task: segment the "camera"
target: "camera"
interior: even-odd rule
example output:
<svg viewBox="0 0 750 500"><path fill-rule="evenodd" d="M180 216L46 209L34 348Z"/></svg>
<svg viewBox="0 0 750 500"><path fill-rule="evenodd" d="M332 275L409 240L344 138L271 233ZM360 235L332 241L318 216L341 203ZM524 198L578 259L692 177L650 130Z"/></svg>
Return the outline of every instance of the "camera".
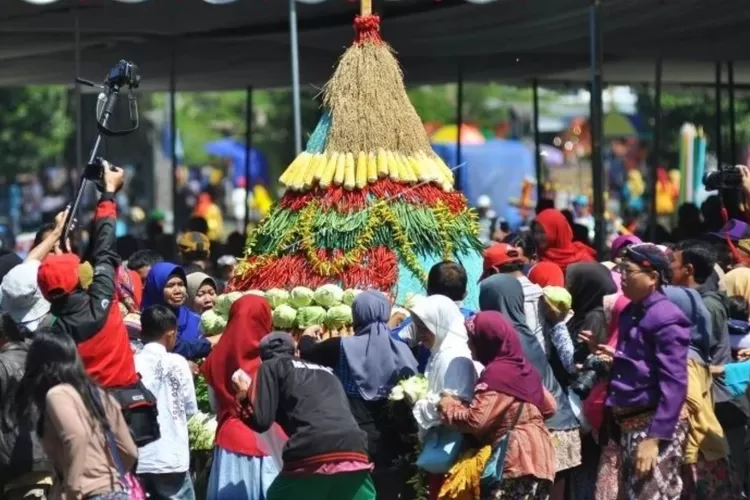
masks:
<svg viewBox="0 0 750 500"><path fill-rule="evenodd" d="M105 79L105 84L111 88L114 87L120 88L126 86L133 88L137 88L140 81L140 76L138 73L138 66L130 62L121 59L109 72Z"/></svg>
<svg viewBox="0 0 750 500"><path fill-rule="evenodd" d="M703 184L707 191L714 191L722 189L739 189L742 185L742 174L738 166L728 166L730 167L720 168L711 172L704 174L703 180Z"/></svg>
<svg viewBox="0 0 750 500"><path fill-rule="evenodd" d="M595 385L607 375L609 367L606 362L594 355L589 355L586 359L580 372L576 379L570 385L571 390L577 394L582 400L586 399Z"/></svg>
<svg viewBox="0 0 750 500"><path fill-rule="evenodd" d="M104 175L104 159L100 157L96 157L93 162L87 164L84 170L83 177L87 180L95 184L97 190L100 192L104 192L104 185L103 181ZM110 168L114 170L114 166Z"/></svg>

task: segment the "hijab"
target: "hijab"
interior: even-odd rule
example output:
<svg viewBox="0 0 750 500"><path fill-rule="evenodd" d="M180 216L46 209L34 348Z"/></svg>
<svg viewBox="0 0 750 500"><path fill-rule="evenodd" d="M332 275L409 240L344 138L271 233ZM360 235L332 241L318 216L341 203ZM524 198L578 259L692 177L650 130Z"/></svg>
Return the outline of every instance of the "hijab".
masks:
<svg viewBox="0 0 750 500"><path fill-rule="evenodd" d="M528 274L529 280L543 288L547 286L551 286L564 287L564 275L562 269L555 263L547 261L543 261L536 264L531 268Z"/></svg>
<svg viewBox="0 0 750 500"><path fill-rule="evenodd" d="M726 284L726 294L729 296L742 296L750 305L750 268L741 267L732 270L725 275L724 280Z"/></svg>
<svg viewBox="0 0 750 500"><path fill-rule="evenodd" d="M341 345L354 380L363 399L368 401L384 399L388 397L392 388L400 379L409 377L417 373L417 362L406 344L392 338L387 323L390 317L390 303L383 293L376 291L366 291L357 295L352 305L352 313L355 335L341 339Z"/></svg>
<svg viewBox="0 0 750 500"><path fill-rule="evenodd" d="M477 388L491 390L509 395L519 400L533 404L539 408L543 407L545 398L544 389L539 373L526 358L521 344L512 324L498 311L483 311L466 321L469 337L479 361L484 364L485 368L478 380Z"/></svg>
<svg viewBox="0 0 750 500"><path fill-rule="evenodd" d="M186 304L192 309L193 303L200 288L207 282L212 285L218 295L218 290L216 281L206 273L202 272L194 272L187 275L187 292L188 296Z"/></svg>
<svg viewBox="0 0 750 500"><path fill-rule="evenodd" d="M643 243L641 239L634 235L620 235L614 239L611 245L611 258L613 261L617 257L621 250L627 246L640 244Z"/></svg>
<svg viewBox="0 0 750 500"><path fill-rule="evenodd" d="M443 295L433 295L428 298L423 298L416 303L411 311L412 316L418 318L435 337L430 356L425 372L428 382L428 391L439 395L446 388L457 390L462 398L471 397L476 379L476 371L472 362L465 364L472 368L459 371L459 367L451 364L457 358L472 359L471 351L468 346L468 337L463 314L453 300ZM474 374L467 385L467 374Z"/></svg>
<svg viewBox="0 0 750 500"><path fill-rule="evenodd" d="M607 335L603 312L603 297L617 292L617 287L613 279L612 273L602 264L594 262L572 264L566 271L566 287L572 298L572 307L574 314L568 323L568 330L575 339L581 330L591 330L602 342ZM596 316L591 314L598 310L602 311L601 322L596 322Z"/></svg>
<svg viewBox="0 0 750 500"><path fill-rule="evenodd" d="M527 324L525 315L524 304L524 296L522 287L519 281L514 276L497 274L481 282L480 287L479 305L482 311L496 311L502 313L510 322L514 329L518 332L533 337L533 333Z"/></svg>
<svg viewBox="0 0 750 500"><path fill-rule="evenodd" d="M231 378L238 369L243 369L255 382L261 362L261 341L272 329L272 312L267 302L262 296L246 295L234 302L230 308L227 326L220 341L206 359L201 368L216 397L218 408L218 427L215 441L220 446L230 451L248 456L267 456L268 452L259 441L255 432L243 424L238 415Z"/></svg>
<svg viewBox="0 0 750 500"><path fill-rule="evenodd" d="M141 307L142 311L153 305L164 305L170 307L177 317L177 332L180 337L187 334L190 337L196 337L200 334L199 330L200 324L200 317L194 313L184 304L176 308L167 305L164 299L164 288L171 277L178 276L187 282L184 270L179 266L173 263L167 262L161 262L153 265L146 279Z"/></svg>
<svg viewBox="0 0 750 500"><path fill-rule="evenodd" d="M556 209L546 209L537 215L535 222L541 226L546 237L546 248L540 252L540 260L554 262L565 272L567 267L573 263L594 261L596 253L593 249L582 243L573 241L573 231L564 215Z"/></svg>
<svg viewBox="0 0 750 500"><path fill-rule="evenodd" d="M690 359L695 359L705 365L708 365L710 361L711 339L711 331L712 327L711 316L702 299L699 293L695 290L687 288L674 286L663 286L662 291L672 303L678 306L683 313L690 321L692 325L691 332L691 337L688 355Z"/></svg>
<svg viewBox="0 0 750 500"><path fill-rule="evenodd" d="M119 302L124 305L129 313L139 313L141 309L143 294L143 284L139 274L135 271L129 270L124 266L120 266L117 270L117 289Z"/></svg>

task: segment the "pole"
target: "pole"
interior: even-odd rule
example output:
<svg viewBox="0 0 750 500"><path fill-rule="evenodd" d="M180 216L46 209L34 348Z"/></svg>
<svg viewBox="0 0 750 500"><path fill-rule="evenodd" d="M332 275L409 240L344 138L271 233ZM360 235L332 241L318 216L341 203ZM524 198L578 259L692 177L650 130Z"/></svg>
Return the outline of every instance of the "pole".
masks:
<svg viewBox="0 0 750 500"><path fill-rule="evenodd" d="M292 86L293 108L294 136L295 154L299 155L302 150L301 125L300 92L299 59L298 34L296 4L296 0L289 0L289 24L290 34L291 56Z"/></svg>
<svg viewBox="0 0 750 500"><path fill-rule="evenodd" d="M534 136L535 158L535 169L537 185L537 205L542 200L544 189L544 182L542 169L541 146L539 106L539 83L537 79L533 79L533 118Z"/></svg>
<svg viewBox="0 0 750 500"><path fill-rule="evenodd" d="M462 184L461 179L463 170L460 166L462 161L462 136L463 114L463 88L464 82L463 63L459 58L457 69L456 106L456 124L457 128L456 147L456 152L455 173L454 177L455 181L455 188L460 190Z"/></svg>
<svg viewBox="0 0 750 500"><path fill-rule="evenodd" d="M590 40L591 82L590 116L591 128L591 156L593 203L595 223L595 247L600 258L605 255L604 191L604 183L602 149L603 126L602 81L602 36L600 22L600 0L593 0L589 9L590 19Z"/></svg>
<svg viewBox="0 0 750 500"><path fill-rule="evenodd" d="M171 164L172 174L172 201L173 223L173 234L176 235L182 221L178 221L178 204L177 185L178 163L176 147L177 143L176 102L176 43L173 39L170 55L170 65L169 88L170 93L169 100L170 104L169 115Z"/></svg>
<svg viewBox="0 0 750 500"><path fill-rule="evenodd" d="M656 234L657 215L656 190L657 175L660 158L661 138L662 112L662 86L663 62L660 57L656 62L655 72L654 97L655 106L654 117L654 129L653 134L652 157L649 166L649 185L651 189L649 200L649 241L654 241Z"/></svg>
<svg viewBox="0 0 750 500"><path fill-rule="evenodd" d="M716 128L715 132L716 136L716 147L717 167L721 169L722 162L721 158L722 154L722 96L721 92L722 74L722 63L717 61L715 68L715 108L716 122L715 124Z"/></svg>
<svg viewBox="0 0 750 500"><path fill-rule="evenodd" d="M75 82L74 89L76 123L76 169L73 171L80 172L83 167L83 134L82 125L83 121L82 116L83 112L82 105L82 97L80 85ZM74 23L75 27L74 37L75 43L75 68L74 83L77 77L81 76L81 50L80 27L79 9L75 8L75 19ZM69 177L68 182L72 197L75 193L75 189Z"/></svg>
<svg viewBox="0 0 750 500"><path fill-rule="evenodd" d="M246 191L245 206L245 214L243 234L246 241L248 234L248 229L250 222L250 214L249 199L251 191L250 174L251 169L252 135L253 107L253 87L249 85L246 89L246 118L245 122L246 127L245 136L245 163L244 167L245 175L245 187Z"/></svg>
<svg viewBox="0 0 750 500"><path fill-rule="evenodd" d="M727 62L728 78L729 112L730 130L730 154L731 166L737 165L736 121L735 116L735 92L734 69L734 65L733 61Z"/></svg>

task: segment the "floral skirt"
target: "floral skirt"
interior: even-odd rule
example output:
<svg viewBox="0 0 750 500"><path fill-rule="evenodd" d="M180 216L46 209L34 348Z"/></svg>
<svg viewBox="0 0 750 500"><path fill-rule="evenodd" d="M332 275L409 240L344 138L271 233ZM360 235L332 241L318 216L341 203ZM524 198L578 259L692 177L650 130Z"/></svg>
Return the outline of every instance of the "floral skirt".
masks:
<svg viewBox="0 0 750 500"><path fill-rule="evenodd" d="M681 473L688 430L689 425L686 418L681 418L677 425L672 441L660 443L657 461L653 471L647 477L640 479L636 477L635 468L636 453L639 444L647 438L647 430L653 417L653 413L638 415L620 420L621 434L620 444L621 448L621 467L619 487L619 500L680 500L683 488L683 482Z"/></svg>
<svg viewBox="0 0 750 500"><path fill-rule="evenodd" d="M708 461L699 456L697 464L684 464L683 469L683 491L682 500L733 500L742 498L742 494L734 480L729 461L725 459L713 461Z"/></svg>
<svg viewBox="0 0 750 500"><path fill-rule="evenodd" d="M539 479L532 476L524 476L517 478L508 478L499 483L490 490L487 495L482 497L485 500L548 500L552 486L551 482Z"/></svg>
<svg viewBox="0 0 750 500"><path fill-rule="evenodd" d="M595 500L617 500L619 488L620 458L621 460L619 445L614 441L610 440L609 443L602 448L596 482Z"/></svg>
<svg viewBox="0 0 750 500"><path fill-rule="evenodd" d="M581 463L581 443L580 430L577 428L565 430L551 430L550 432L555 453L555 464L557 473L579 466Z"/></svg>

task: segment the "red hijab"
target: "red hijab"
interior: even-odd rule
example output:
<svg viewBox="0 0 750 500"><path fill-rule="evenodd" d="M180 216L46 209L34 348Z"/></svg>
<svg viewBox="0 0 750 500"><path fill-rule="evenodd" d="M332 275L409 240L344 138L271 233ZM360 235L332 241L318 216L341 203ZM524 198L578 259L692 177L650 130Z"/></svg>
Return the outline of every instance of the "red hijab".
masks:
<svg viewBox="0 0 750 500"><path fill-rule="evenodd" d="M528 402L540 408L544 407L545 393L539 373L530 363L525 356L517 333L509 321L498 311L483 311L470 318L466 323L469 339L477 358L485 367L477 383L477 390L486 389L509 395L519 400Z"/></svg>
<svg viewBox="0 0 750 500"><path fill-rule="evenodd" d="M119 301L125 305L129 312L133 312L140 313L143 291L143 284L139 274L135 271L128 269L121 265L117 271L117 286Z"/></svg>
<svg viewBox="0 0 750 500"><path fill-rule="evenodd" d="M556 209L546 209L536 216L535 222L541 226L546 236L546 248L541 254L541 259L555 263L565 272L568 265L580 262L596 262L596 254L593 249L580 242L573 242L573 231L564 215Z"/></svg>
<svg viewBox="0 0 750 500"><path fill-rule="evenodd" d="M244 370L254 382L261 363L260 354L260 340L272 330L271 310L267 302L262 296L248 295L237 300L231 307L227 326L219 342L204 362L202 369L208 383L215 393L218 413L218 425L215 443L228 451L247 456L268 456L270 453L258 438L255 432L243 423L238 416L231 379L234 372L239 369Z"/></svg>
<svg viewBox="0 0 750 500"><path fill-rule="evenodd" d="M553 262L539 262L532 267L529 272L528 275L529 280L543 288L547 286L565 287L564 275L562 269L558 265Z"/></svg>

